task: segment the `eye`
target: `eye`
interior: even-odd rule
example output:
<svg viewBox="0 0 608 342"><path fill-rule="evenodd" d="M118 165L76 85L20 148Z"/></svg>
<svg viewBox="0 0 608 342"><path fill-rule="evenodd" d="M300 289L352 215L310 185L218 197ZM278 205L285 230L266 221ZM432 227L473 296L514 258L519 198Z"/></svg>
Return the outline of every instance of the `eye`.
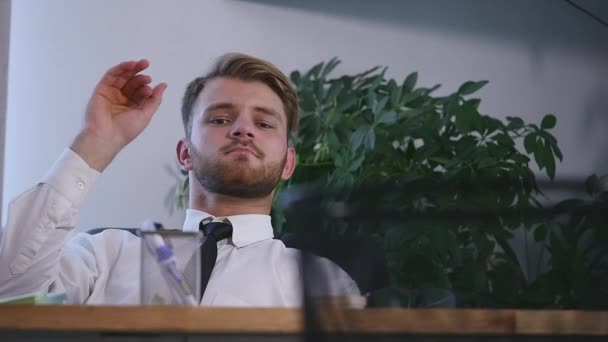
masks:
<svg viewBox="0 0 608 342"><path fill-rule="evenodd" d="M273 127L272 125L266 122L258 122L258 126L261 128L266 129L272 129Z"/></svg>
<svg viewBox="0 0 608 342"><path fill-rule="evenodd" d="M226 118L213 118L209 120L209 122L214 124L221 125L225 124L230 122L230 120Z"/></svg>

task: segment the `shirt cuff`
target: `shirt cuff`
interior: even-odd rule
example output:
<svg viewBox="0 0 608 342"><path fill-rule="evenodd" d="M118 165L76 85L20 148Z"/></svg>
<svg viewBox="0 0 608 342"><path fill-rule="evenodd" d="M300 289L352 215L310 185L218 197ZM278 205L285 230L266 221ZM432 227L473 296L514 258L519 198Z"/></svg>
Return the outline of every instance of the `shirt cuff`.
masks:
<svg viewBox="0 0 608 342"><path fill-rule="evenodd" d="M67 199L72 202L74 206L78 206L82 201L96 179L99 177L100 173L89 166L80 156L67 147L42 179L41 182L49 185Z"/></svg>

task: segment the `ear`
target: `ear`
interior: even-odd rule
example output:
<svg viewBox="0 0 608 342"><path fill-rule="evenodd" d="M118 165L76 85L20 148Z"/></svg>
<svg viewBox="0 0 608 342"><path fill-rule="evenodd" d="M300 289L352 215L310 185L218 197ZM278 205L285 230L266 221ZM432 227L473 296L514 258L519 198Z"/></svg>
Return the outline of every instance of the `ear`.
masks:
<svg viewBox="0 0 608 342"><path fill-rule="evenodd" d="M286 180L290 178L292 175L295 169L296 165L296 152L294 148L290 146L288 146L285 165L284 166L281 178L282 180Z"/></svg>
<svg viewBox="0 0 608 342"><path fill-rule="evenodd" d="M178 142L176 147L177 159L181 169L184 171L192 171L192 159L189 148L189 141L185 138L181 138Z"/></svg>

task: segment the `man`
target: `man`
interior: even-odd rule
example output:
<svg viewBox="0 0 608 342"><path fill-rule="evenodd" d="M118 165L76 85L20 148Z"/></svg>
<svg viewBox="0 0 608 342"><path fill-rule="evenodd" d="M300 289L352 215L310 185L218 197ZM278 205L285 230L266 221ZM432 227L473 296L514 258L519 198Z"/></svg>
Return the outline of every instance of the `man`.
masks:
<svg viewBox="0 0 608 342"><path fill-rule="evenodd" d="M297 264L299 252L274 239L269 214L276 185L291 176L295 167L295 149L288 144L289 133L297 129L298 117L297 97L286 76L268 62L240 54L228 54L220 58L210 73L191 82L184 96L181 112L186 136L177 143L177 158L183 170L190 171L190 200L183 231L204 230L209 221L229 222L229 234L217 242L217 262L201 300L201 305L270 306L296 306L301 304L300 281ZM145 129L160 104L166 87L163 82L151 88L152 77L140 73L149 66L148 60L123 62L109 69L95 88L86 110L84 126L66 150L39 184L16 198L9 207L8 221L0 246L0 296L16 295L35 291L67 293L69 303L106 304L138 304L140 299L140 238L125 231L110 230L94 235L82 233L71 236L79 206L95 179L112 161L118 153ZM328 290L327 294L359 294L357 286L343 270L326 259L318 258L319 264L341 283L339 290Z"/></svg>

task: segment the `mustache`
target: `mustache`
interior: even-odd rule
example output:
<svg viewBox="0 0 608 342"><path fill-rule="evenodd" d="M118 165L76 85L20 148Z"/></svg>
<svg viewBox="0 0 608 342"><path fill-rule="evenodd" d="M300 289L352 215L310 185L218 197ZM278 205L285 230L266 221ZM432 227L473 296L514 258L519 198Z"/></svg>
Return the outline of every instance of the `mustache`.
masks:
<svg viewBox="0 0 608 342"><path fill-rule="evenodd" d="M237 141L235 141L221 147L220 150L221 153L226 153L235 148L242 147L251 148L249 149L253 150L256 155L260 157L260 158L265 156L264 152L253 143L249 142L244 144Z"/></svg>

